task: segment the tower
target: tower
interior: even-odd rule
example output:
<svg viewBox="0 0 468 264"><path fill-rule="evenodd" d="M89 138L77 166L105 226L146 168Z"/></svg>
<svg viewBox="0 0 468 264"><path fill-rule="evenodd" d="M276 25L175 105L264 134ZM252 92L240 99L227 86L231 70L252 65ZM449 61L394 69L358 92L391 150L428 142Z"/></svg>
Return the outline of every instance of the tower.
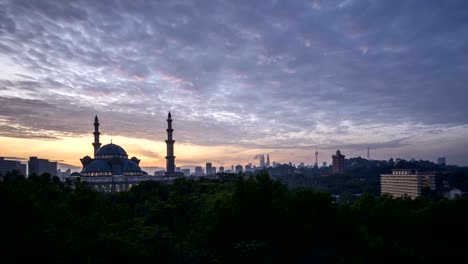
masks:
<svg viewBox="0 0 468 264"><path fill-rule="evenodd" d="M99 131L99 124L97 115L95 116L94 127L95 129L93 133L94 135L94 143L92 143L92 144L94 148L94 154L95 156L97 152L101 145L101 143L99 141L100 132Z"/></svg>
<svg viewBox="0 0 468 264"><path fill-rule="evenodd" d="M269 169L270 165L270 159L269 154L267 154L266 167L268 167Z"/></svg>
<svg viewBox="0 0 468 264"><path fill-rule="evenodd" d="M318 150L316 146L316 148L315 156L316 160L314 166L316 168L318 168Z"/></svg>
<svg viewBox="0 0 468 264"><path fill-rule="evenodd" d="M367 153L367 160L370 160L370 149L368 146Z"/></svg>
<svg viewBox="0 0 468 264"><path fill-rule="evenodd" d="M166 167L166 172L170 177L175 171L175 163L174 148L174 144L175 140L173 140L172 133L173 132L172 125L171 113L169 111L167 120L168 124L168 128L166 129L167 133L167 140L165 141L167 146Z"/></svg>

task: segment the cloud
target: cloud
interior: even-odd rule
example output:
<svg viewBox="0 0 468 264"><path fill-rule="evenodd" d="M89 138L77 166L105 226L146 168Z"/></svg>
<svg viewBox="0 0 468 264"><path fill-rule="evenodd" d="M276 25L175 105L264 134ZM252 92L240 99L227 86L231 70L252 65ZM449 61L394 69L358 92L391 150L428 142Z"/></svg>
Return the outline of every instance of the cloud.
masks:
<svg viewBox="0 0 468 264"><path fill-rule="evenodd" d="M287 149L292 148L307 148L320 144L332 147L362 145L350 134L359 131L363 140L379 146L402 148L416 140L407 125L396 132L397 138L390 135L374 138L381 130L376 124L390 129L401 124L418 124L416 132L425 136L430 134L428 127L455 127L468 124L468 108L464 98L468 98L466 67L468 36L465 32L466 25L463 0L440 5L439 1L385 2L347 1L299 1L292 3L284 1L223 1L207 3L188 1L179 2L113 1L0 1L0 73L0 106L0 136L53 139L65 136L82 136L90 133L92 117L97 113L102 120L103 132L152 140L165 138L165 114L170 109L174 111L177 141L181 143L208 146L231 146Z"/></svg>

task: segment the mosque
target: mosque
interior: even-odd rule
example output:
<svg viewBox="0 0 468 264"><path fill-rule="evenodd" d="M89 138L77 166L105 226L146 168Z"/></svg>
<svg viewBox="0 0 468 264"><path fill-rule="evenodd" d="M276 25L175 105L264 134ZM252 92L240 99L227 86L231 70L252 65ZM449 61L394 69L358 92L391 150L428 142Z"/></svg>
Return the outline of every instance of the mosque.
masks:
<svg viewBox="0 0 468 264"><path fill-rule="evenodd" d="M101 178L117 176L125 176L135 179L136 177L143 178L148 178L148 173L142 170L139 165L140 159L134 156L129 159L126 151L118 145L113 143L107 144L101 147L99 127L99 121L97 115L96 115L94 123L94 143L92 143L94 150L94 158L87 156L80 159L83 166L81 173L74 176L81 176L87 179L91 177L97 177ZM173 146L175 141L172 138L172 122L171 113L169 112L167 121L168 125L167 131L168 137L166 141L167 147L166 165L167 167L165 176L172 177L176 177L181 176L180 173L174 171L175 167L175 159Z"/></svg>

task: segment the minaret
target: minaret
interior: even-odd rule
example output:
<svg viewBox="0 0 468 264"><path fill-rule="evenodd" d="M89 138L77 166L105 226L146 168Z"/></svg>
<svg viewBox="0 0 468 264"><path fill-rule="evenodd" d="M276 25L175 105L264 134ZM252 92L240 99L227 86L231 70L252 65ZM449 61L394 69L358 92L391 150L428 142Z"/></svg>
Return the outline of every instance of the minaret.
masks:
<svg viewBox="0 0 468 264"><path fill-rule="evenodd" d="M172 127L172 123L171 114L169 111L167 120L168 124L168 128L166 129L167 133L167 140L165 141L167 145L166 167L166 173L170 175L169 176L175 172L175 166L174 145L175 140L174 142L172 135L173 130Z"/></svg>
<svg viewBox="0 0 468 264"><path fill-rule="evenodd" d="M313 167L318 168L318 150L316 146L316 150L315 155L316 157L315 166Z"/></svg>
<svg viewBox="0 0 468 264"><path fill-rule="evenodd" d="M101 145L101 143L99 141L100 132L99 131L99 124L97 114L95 117L94 127L95 129L93 133L94 135L94 143L92 143L92 144L94 148L94 154L95 156L97 152Z"/></svg>

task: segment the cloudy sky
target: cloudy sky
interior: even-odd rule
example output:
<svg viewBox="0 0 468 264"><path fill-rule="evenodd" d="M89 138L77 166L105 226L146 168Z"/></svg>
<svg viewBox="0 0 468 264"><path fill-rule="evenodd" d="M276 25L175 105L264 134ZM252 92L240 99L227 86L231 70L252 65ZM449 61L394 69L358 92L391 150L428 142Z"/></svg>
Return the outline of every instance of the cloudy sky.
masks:
<svg viewBox="0 0 468 264"><path fill-rule="evenodd" d="M92 135L94 114L99 116L103 143L115 142L125 148L129 154L141 158L143 166L164 166L166 114L170 109L174 119L177 165L203 164L210 160L215 166L236 164L257 163L253 158L257 153L269 153L274 161L313 164L316 146L319 150L319 161L330 162L332 153L339 148L347 157L366 156L368 145L373 159L387 159L393 157L435 160L438 156L446 156L449 164L468 165L468 2L463 0L366 1L362 0L294 1L142 1L84 1L0 0L0 156L24 157L37 156L79 166L81 157L92 154Z"/></svg>

